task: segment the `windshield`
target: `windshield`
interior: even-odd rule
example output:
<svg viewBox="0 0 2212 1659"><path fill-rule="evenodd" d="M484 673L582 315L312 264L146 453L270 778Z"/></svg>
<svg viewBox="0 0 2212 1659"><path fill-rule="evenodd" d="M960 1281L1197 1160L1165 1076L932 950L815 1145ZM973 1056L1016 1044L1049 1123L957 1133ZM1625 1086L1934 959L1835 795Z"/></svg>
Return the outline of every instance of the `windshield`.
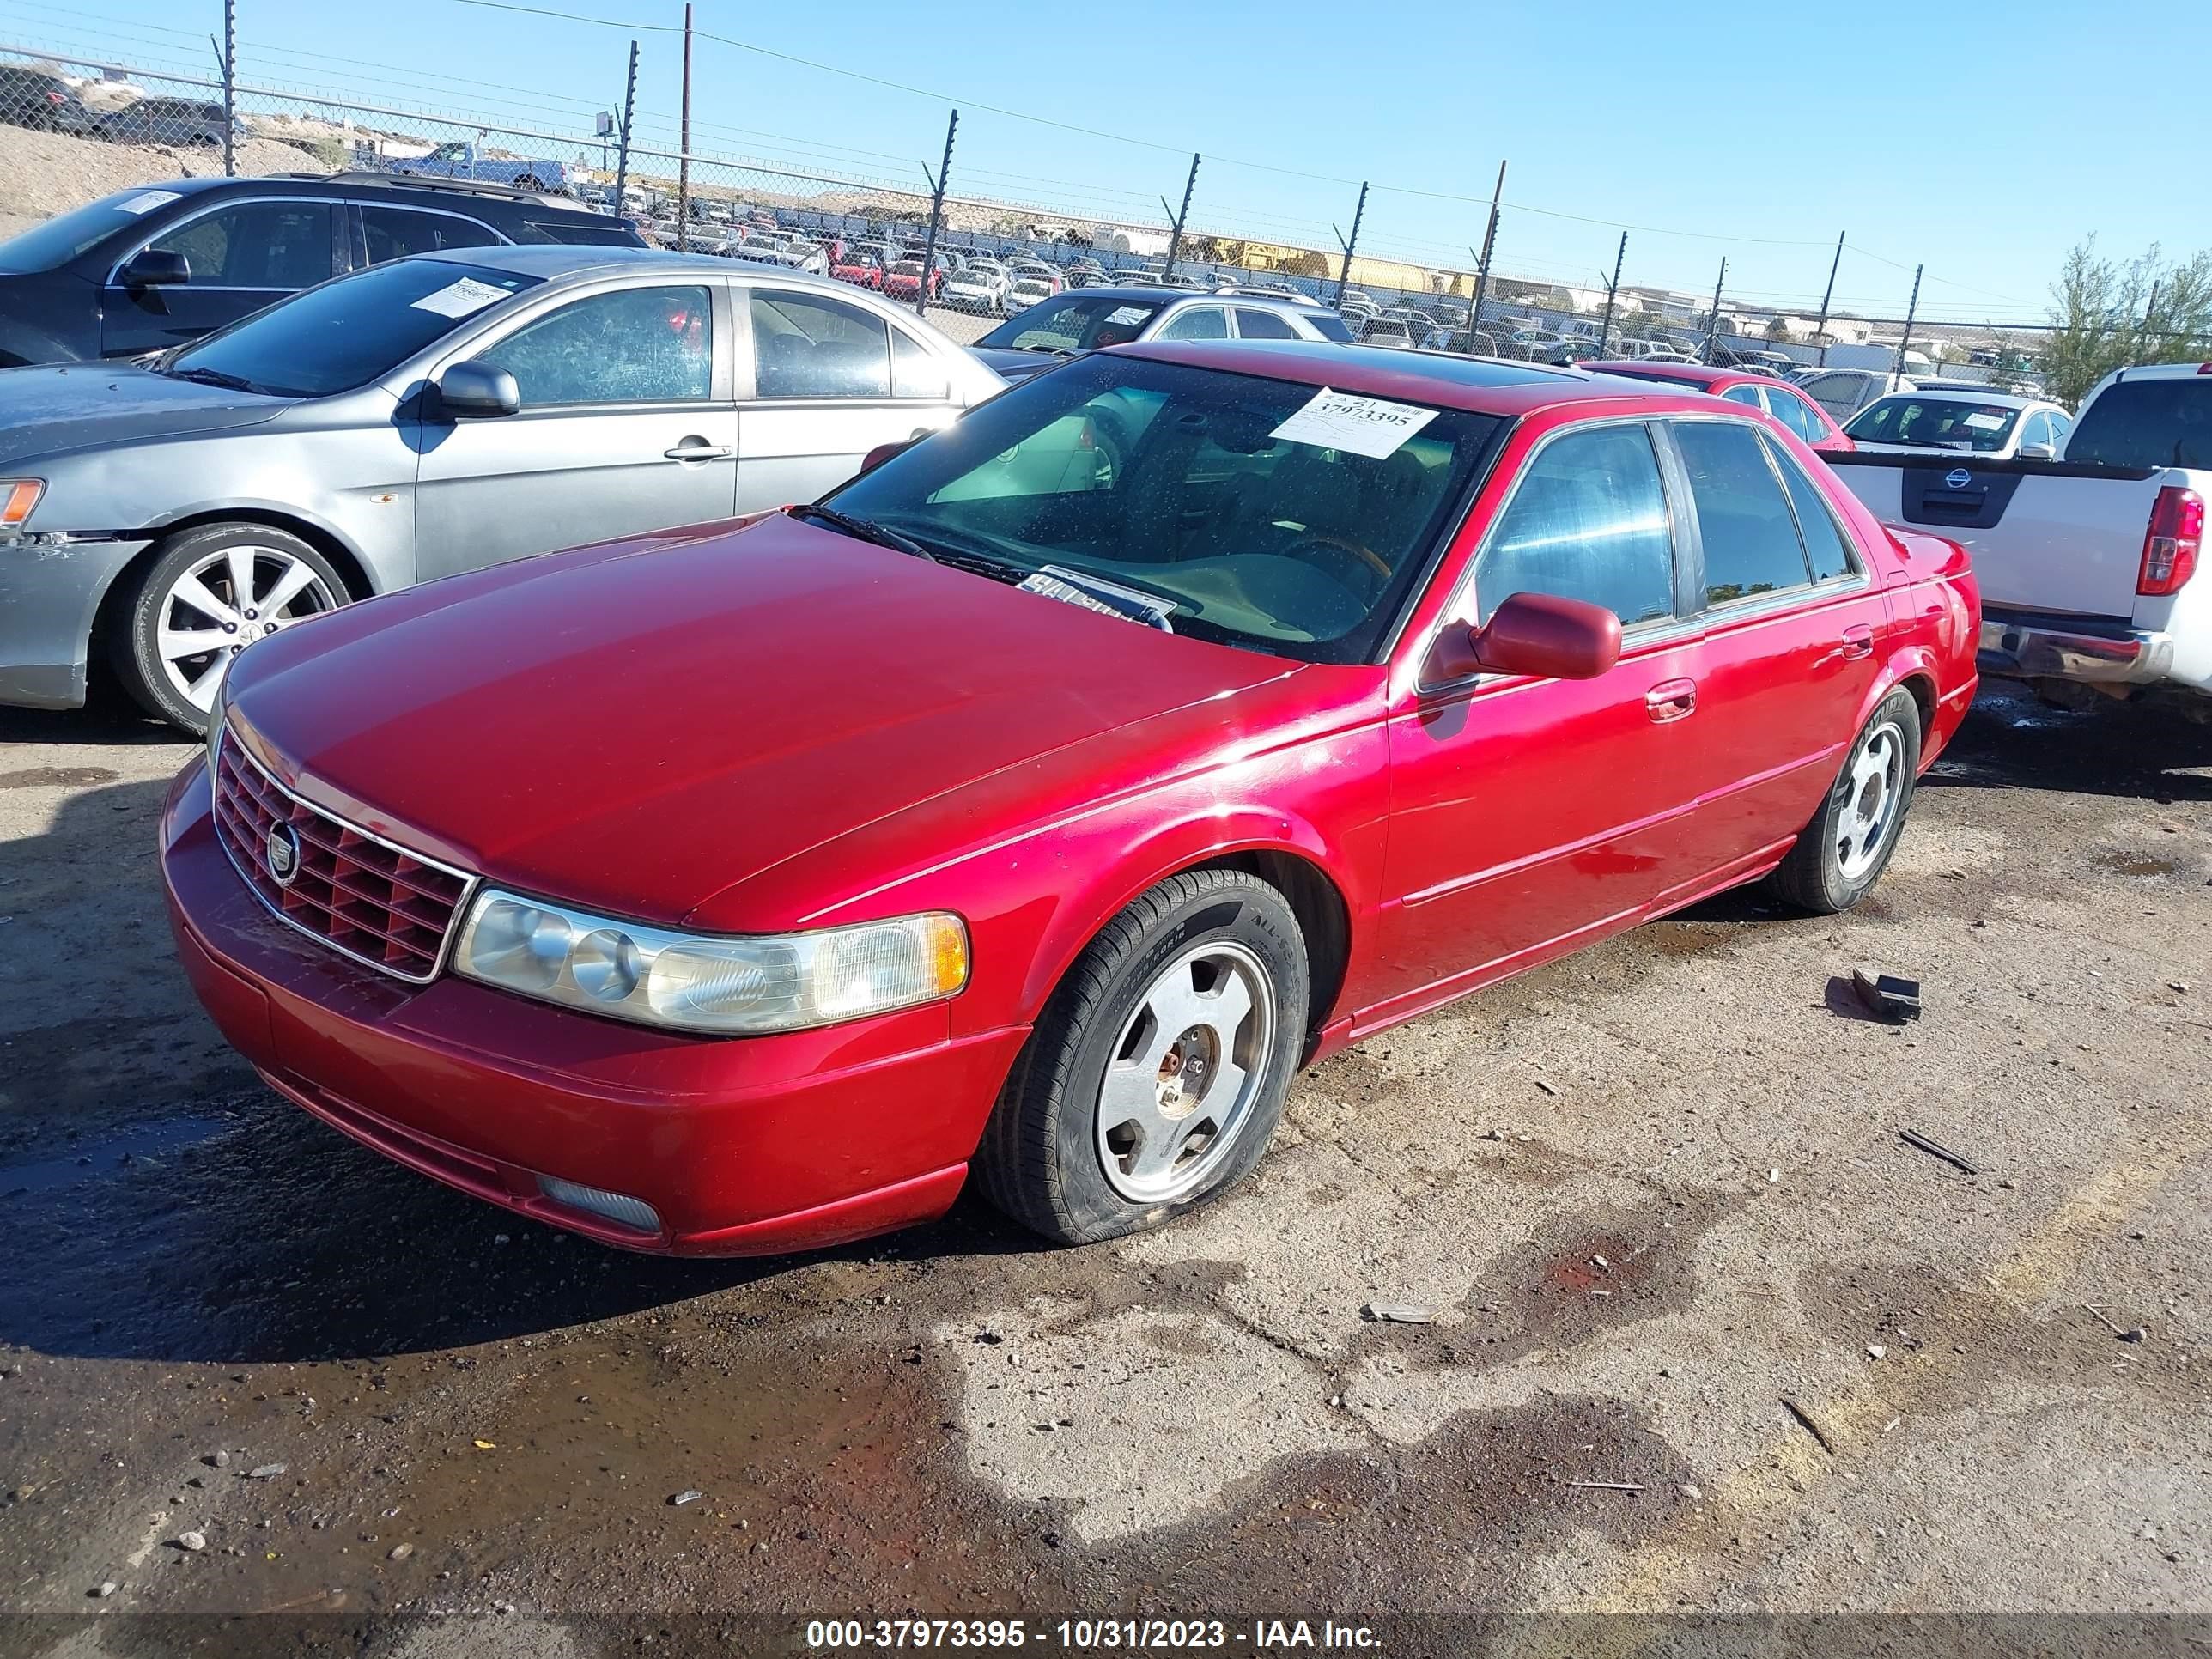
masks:
<svg viewBox="0 0 2212 1659"><path fill-rule="evenodd" d="M178 377L198 376L273 395L313 398L355 389L390 372L477 313L537 284L540 279L436 259L406 258L331 281L271 306L163 360L156 371Z"/></svg>
<svg viewBox="0 0 2212 1659"><path fill-rule="evenodd" d="M2123 466L2212 468L2212 377L2188 376L2117 381L2092 399L2064 446L2065 459Z"/></svg>
<svg viewBox="0 0 2212 1659"><path fill-rule="evenodd" d="M986 560L1018 582L1046 568L1137 588L1167 602L1173 631L1297 659L1335 662L1368 661L1428 565L1428 554L1463 499L1475 467L1502 423L1496 416L1404 404L1367 404L1329 422L1314 409L1337 394L1309 385L1133 358L1092 356L1024 383L971 410L957 423L864 475L830 497L839 511L902 533L950 562Z"/></svg>
<svg viewBox="0 0 2212 1659"><path fill-rule="evenodd" d="M74 259L118 230L142 222L143 214L178 199L178 192L143 188L121 191L46 221L0 244L0 270L21 274L52 270Z"/></svg>
<svg viewBox="0 0 2212 1659"><path fill-rule="evenodd" d="M1877 400L1850 422L1846 434L1856 441L1991 453L2004 447L2022 411L2015 408L1972 400L1898 395Z"/></svg>
<svg viewBox="0 0 2212 1659"><path fill-rule="evenodd" d="M1161 301L1117 298L1079 291L1045 300L986 334L976 343L981 346L1022 349L1085 351L1136 339L1160 310Z"/></svg>

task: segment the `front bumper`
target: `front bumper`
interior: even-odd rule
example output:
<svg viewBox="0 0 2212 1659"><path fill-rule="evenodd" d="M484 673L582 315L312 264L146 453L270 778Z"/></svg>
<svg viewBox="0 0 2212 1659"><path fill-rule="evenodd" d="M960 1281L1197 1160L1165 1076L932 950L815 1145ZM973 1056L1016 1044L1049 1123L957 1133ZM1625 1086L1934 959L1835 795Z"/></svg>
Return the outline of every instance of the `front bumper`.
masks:
<svg viewBox="0 0 2212 1659"><path fill-rule="evenodd" d="M48 708L79 708L85 702L89 636L101 602L116 577L149 542L112 539L46 543L27 540L0 544L0 705Z"/></svg>
<svg viewBox="0 0 2212 1659"><path fill-rule="evenodd" d="M2174 643L2169 635L2132 629L2124 623L2102 624L2087 618L2059 618L1985 611L1979 639L1978 669L1983 674L2013 679L2061 678L2099 684L2132 686L2156 684L2171 677Z"/></svg>
<svg viewBox="0 0 2212 1659"><path fill-rule="evenodd" d="M214 836L205 766L195 760L173 784L161 819L161 860L171 921L185 972L219 1029L274 1087L317 1117L401 1163L490 1202L624 1248L682 1255L754 1255L822 1247L930 1219L950 1207L1025 1029L952 1036L944 1004L823 1030L763 1038L702 1039L580 1015L448 975L416 988L360 966L276 921L239 877ZM538 1188L541 1174L644 1200L661 1218L658 1233L638 1231L552 1202Z"/></svg>

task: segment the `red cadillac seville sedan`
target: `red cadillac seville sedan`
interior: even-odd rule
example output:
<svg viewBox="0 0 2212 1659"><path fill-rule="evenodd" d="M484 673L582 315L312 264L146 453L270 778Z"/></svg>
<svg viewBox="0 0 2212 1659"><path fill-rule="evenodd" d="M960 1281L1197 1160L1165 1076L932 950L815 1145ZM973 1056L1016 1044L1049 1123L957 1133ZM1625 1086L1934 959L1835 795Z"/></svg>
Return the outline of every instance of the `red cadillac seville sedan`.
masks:
<svg viewBox="0 0 2212 1659"><path fill-rule="evenodd" d="M466 1192L617 1245L677 1253L759 1253L830 1244L939 1214L974 1171L995 1204L1054 1240L1093 1241L1153 1224L1230 1186L1262 1154L1299 1064L1705 895L1758 878L1814 912L1851 906L1883 872L1921 773L1957 728L1973 693L1978 597L1958 547L1878 526L1794 434L1754 409L1571 371L1328 344L1133 346L1073 361L978 408L824 498L740 530L716 525L574 550L409 589L265 639L236 659L208 749L169 793L160 850L182 962L221 1029L277 1090L331 1126Z"/></svg>

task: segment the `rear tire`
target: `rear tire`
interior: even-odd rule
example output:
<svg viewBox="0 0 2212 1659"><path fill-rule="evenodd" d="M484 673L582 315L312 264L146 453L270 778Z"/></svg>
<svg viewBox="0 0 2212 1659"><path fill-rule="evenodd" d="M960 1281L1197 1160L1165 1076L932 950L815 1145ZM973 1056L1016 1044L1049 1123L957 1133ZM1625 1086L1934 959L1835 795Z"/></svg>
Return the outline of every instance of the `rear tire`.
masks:
<svg viewBox="0 0 2212 1659"><path fill-rule="evenodd" d="M1919 765L1921 734L1918 704L1910 692L1899 687L1883 698L1853 744L1837 779L1812 820L1767 883L1778 897L1808 912L1824 915L1839 914L1856 904L1876 883L1889 862L1910 807Z"/></svg>
<svg viewBox="0 0 2212 1659"><path fill-rule="evenodd" d="M1306 947L1295 915L1279 890L1244 872L1208 868L1179 874L1149 890L1114 919L1083 953L1050 1000L997 1101L975 1158L984 1192L1000 1211L1048 1238L1069 1244L1099 1241L1154 1226L1233 1184L1252 1169L1275 1130L1306 1035L1309 978Z"/></svg>
<svg viewBox="0 0 2212 1659"><path fill-rule="evenodd" d="M190 732L204 733L213 696L232 656L257 637L346 603L350 595L329 559L300 538L267 525L228 521L179 532L160 545L154 559L132 579L114 616L109 638L110 654L124 686L147 713Z"/></svg>

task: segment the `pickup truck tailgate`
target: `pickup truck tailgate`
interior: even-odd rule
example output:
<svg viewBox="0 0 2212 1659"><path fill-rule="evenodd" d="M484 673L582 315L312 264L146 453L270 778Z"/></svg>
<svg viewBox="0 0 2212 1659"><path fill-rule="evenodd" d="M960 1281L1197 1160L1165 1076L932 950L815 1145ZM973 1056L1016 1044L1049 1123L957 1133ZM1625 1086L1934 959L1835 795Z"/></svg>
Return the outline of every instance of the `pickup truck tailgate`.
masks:
<svg viewBox="0 0 2212 1659"><path fill-rule="evenodd" d="M2160 489L2168 482L2186 483L2186 476L2167 469L2140 469L2052 461L1860 453L1827 455L1842 480L1881 522L1933 531L1968 548L1985 606L2125 620L2135 613L2145 535Z"/></svg>

